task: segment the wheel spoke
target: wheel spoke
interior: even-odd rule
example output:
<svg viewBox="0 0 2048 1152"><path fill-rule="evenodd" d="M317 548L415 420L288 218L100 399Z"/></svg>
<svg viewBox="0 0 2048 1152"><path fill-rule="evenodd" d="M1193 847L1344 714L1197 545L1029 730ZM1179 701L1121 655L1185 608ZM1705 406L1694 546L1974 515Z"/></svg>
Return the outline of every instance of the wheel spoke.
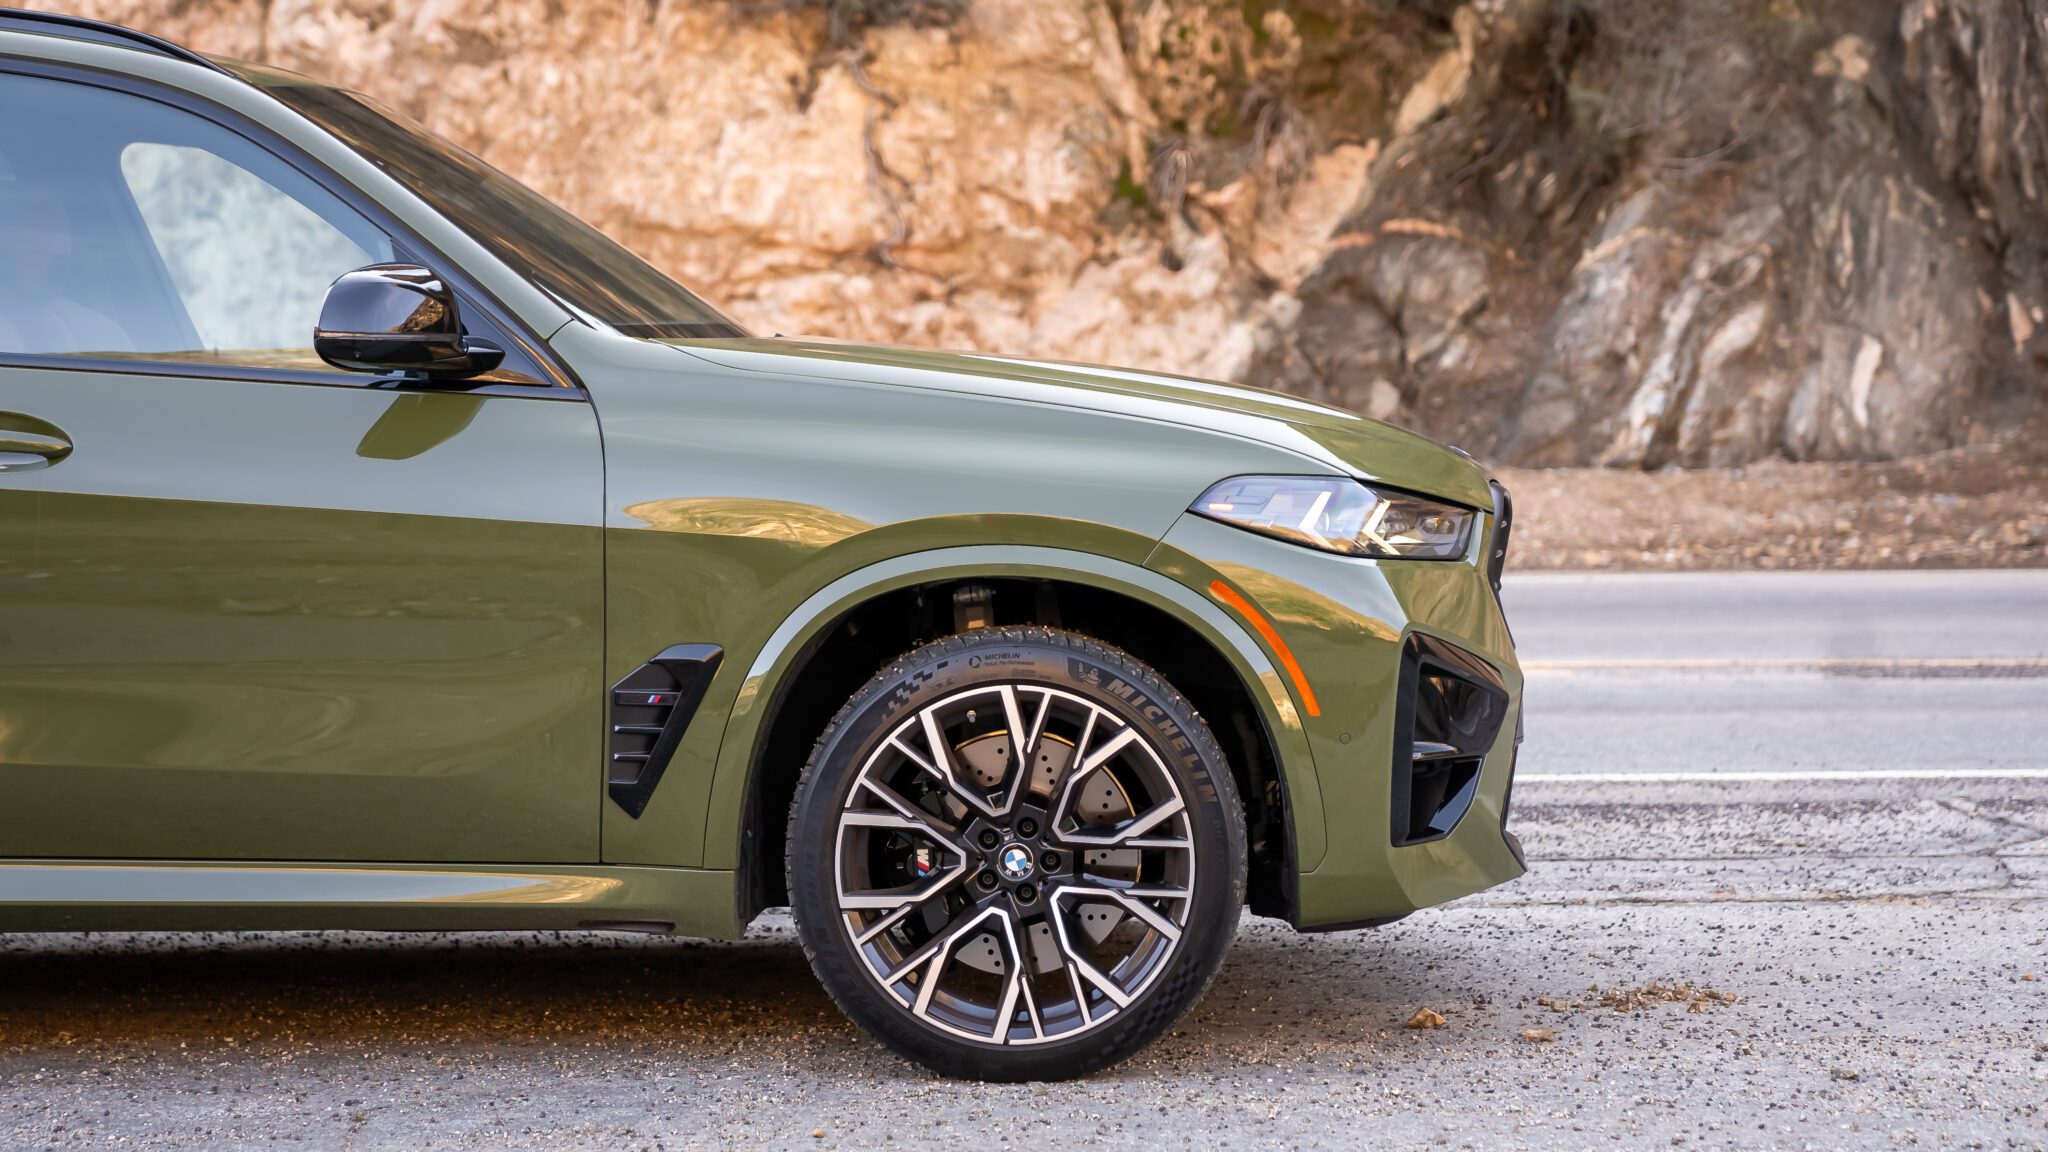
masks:
<svg viewBox="0 0 2048 1152"><path fill-rule="evenodd" d="M938 720L938 704L921 710L918 720L931 756L930 762L919 760L920 766L933 773L946 784L952 794L987 816L996 817L1003 815L1003 810L990 803L986 795L963 778L952 748Z"/></svg>
<svg viewBox="0 0 2048 1152"><path fill-rule="evenodd" d="M990 1039L998 1043L1008 1043L1009 1032L1019 999L1029 999L1028 978L1028 962L1020 946L1014 918L1004 914L1000 920L1011 961L1000 1002L995 1013ZM1032 1024L1035 1032L1040 1032L1035 1016L1034 1005Z"/></svg>
<svg viewBox="0 0 2048 1152"><path fill-rule="evenodd" d="M1182 933L1181 927L1144 901L1151 899L1186 899L1189 894L1184 888L1121 888L1102 885L1086 886L1062 886L1054 895L1055 901L1069 897L1092 898L1112 902L1134 915L1170 942L1177 942Z"/></svg>
<svg viewBox="0 0 2048 1152"><path fill-rule="evenodd" d="M1016 978L1034 1040L1042 1040L1045 1036L1042 1014L1038 1006L1036 995L1032 988L1028 961L1021 957L1016 970Z"/></svg>
<svg viewBox="0 0 2048 1152"><path fill-rule="evenodd" d="M1087 1016L1087 997L1080 987L1079 981L1085 981L1099 989L1119 1008L1127 1007L1132 998L1112 978L1098 969L1081 949L1075 947L1061 903L1069 895L1092 890L1064 886L1053 891L1049 897L1054 913L1051 917L1055 940L1072 979L1076 980L1077 998Z"/></svg>
<svg viewBox="0 0 2048 1152"><path fill-rule="evenodd" d="M1084 776L1100 767L1121 750L1124 746L1137 740L1138 734L1134 728L1125 727L1086 756L1076 773L1076 777Z"/></svg>
<svg viewBox="0 0 2048 1152"><path fill-rule="evenodd" d="M1019 764L1028 762L1031 737L1024 725L1018 694L1013 685L1002 685L998 690L1002 701L1008 730L1011 735L1011 746L1010 765L1013 770Z"/></svg>
<svg viewBox="0 0 2048 1152"><path fill-rule="evenodd" d="M1083 983L1077 966L1070 956L1063 961L1063 969L1068 977L1074 997L1074 1001L1085 1027L1093 1024L1094 1018L1087 991Z"/></svg>
<svg viewBox="0 0 2048 1152"><path fill-rule="evenodd" d="M1113 883L1106 883L1102 886L1135 900L1184 900L1189 898L1191 894L1186 888L1152 885L1120 885Z"/></svg>
<svg viewBox="0 0 2048 1152"><path fill-rule="evenodd" d="M1094 847L1124 847L1182 812L1185 806L1178 796L1172 796L1151 808L1145 814L1117 825L1105 832L1061 831L1059 837L1067 843ZM1185 846L1185 842L1176 842L1174 846Z"/></svg>
<svg viewBox="0 0 2048 1152"><path fill-rule="evenodd" d="M914 832L930 839L947 852L964 859L965 850L957 839L957 831L915 808L902 804L882 790L869 789L889 802L894 811L852 810L844 813L843 825L849 827L866 827L897 831Z"/></svg>
<svg viewBox="0 0 2048 1152"><path fill-rule="evenodd" d="M958 840L958 829L948 822L915 806L893 789L864 775L860 782L861 787L884 802L903 820L950 851L965 857L965 850ZM856 814L860 810L854 810L848 814Z"/></svg>
<svg viewBox="0 0 2048 1152"><path fill-rule="evenodd" d="M921 971L912 1010L915 1015L929 1019L931 1006L942 976L960 941L992 917L1001 925L1013 957L1017 957L1012 919L999 908L991 906L960 920L929 942L884 981L892 987L913 971ZM1005 992L988 1039L1001 1043L1007 1042L1008 1021L1014 1013L1017 994L1015 980L1005 980ZM1013 971L1021 965L1013 964Z"/></svg>
<svg viewBox="0 0 2048 1152"><path fill-rule="evenodd" d="M894 927L905 919L921 905L916 903L908 903L880 918L857 933L854 938L855 946L864 946L878 936Z"/></svg>
<svg viewBox="0 0 2048 1152"><path fill-rule="evenodd" d="M1097 718L1106 715L1096 710L1090 713L1051 810L1056 823L1060 817L1068 812L1079 784L1089 775L1099 769L1126 746L1138 739L1136 730L1126 726L1092 750L1088 747L1097 727ZM1119 723L1113 718L1108 718L1111 723Z"/></svg>
<svg viewBox="0 0 2048 1152"><path fill-rule="evenodd" d="M903 741L900 734L890 736L887 744L929 775L950 786L951 782L945 773L926 756Z"/></svg>
<svg viewBox="0 0 2048 1152"><path fill-rule="evenodd" d="M1008 726L1010 755L1006 769L1006 786L1000 810L1001 814L1008 815L1028 790L1031 760L1051 699L1050 692L1041 694L1041 703L1034 725L1026 729L1016 686L1005 684L998 688Z"/></svg>
<svg viewBox="0 0 2048 1152"><path fill-rule="evenodd" d="M1081 760L1088 750L1092 742L1094 733L1103 714L1099 709L1089 707L1081 732L1074 746L1074 751L1068 762L1069 779L1077 775Z"/></svg>
<svg viewBox="0 0 2048 1152"><path fill-rule="evenodd" d="M887 914L858 931L854 939L856 946L864 946L881 934L897 926L911 914L942 894L969 873L963 865L940 876L930 885L887 906ZM857 895L850 898L842 894L841 903L842 911L860 911L863 907L848 901L865 899ZM882 910L884 905L873 904L865 906L869 910ZM877 893L873 898L879 901L882 897Z"/></svg>
<svg viewBox="0 0 2048 1152"><path fill-rule="evenodd" d="M1108 975L1100 971L1087 961L1076 958L1070 961L1071 966L1081 979L1097 988L1119 1009L1127 1007L1131 1001L1131 997Z"/></svg>
<svg viewBox="0 0 2048 1152"><path fill-rule="evenodd" d="M902 981L912 972L936 959L942 962L962 937L987 919L1003 915L1001 909L994 906L972 910L956 918L923 946L883 977L883 984L892 986Z"/></svg>
<svg viewBox="0 0 2048 1152"><path fill-rule="evenodd" d="M1054 697L1054 693L1049 690L1040 690L1040 705L1026 740L1022 763L1029 765L1031 754L1035 753L1045 729L1046 722L1051 714Z"/></svg>
<svg viewBox="0 0 2048 1152"><path fill-rule="evenodd" d="M842 911L895 911L927 902L966 874L966 864L962 861L942 871L927 884L856 892L840 891L839 906Z"/></svg>

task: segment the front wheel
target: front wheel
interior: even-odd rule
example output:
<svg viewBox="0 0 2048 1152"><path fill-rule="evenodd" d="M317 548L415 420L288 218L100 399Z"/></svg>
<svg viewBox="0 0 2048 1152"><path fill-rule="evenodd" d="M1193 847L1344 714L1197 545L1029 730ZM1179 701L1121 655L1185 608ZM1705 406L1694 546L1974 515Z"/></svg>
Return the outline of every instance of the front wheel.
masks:
<svg viewBox="0 0 2048 1152"><path fill-rule="evenodd" d="M1162 1033L1194 1005L1218 969L1243 905L1246 833L1225 758L1202 718L1156 672L1123 652L1075 634L1035 626L977 630L931 644L887 667L854 696L821 737L799 783L790 823L787 860L793 910L804 947L827 990L857 1024L898 1052L941 1073L991 1080L1058 1079L1082 1075L1121 1060Z"/></svg>

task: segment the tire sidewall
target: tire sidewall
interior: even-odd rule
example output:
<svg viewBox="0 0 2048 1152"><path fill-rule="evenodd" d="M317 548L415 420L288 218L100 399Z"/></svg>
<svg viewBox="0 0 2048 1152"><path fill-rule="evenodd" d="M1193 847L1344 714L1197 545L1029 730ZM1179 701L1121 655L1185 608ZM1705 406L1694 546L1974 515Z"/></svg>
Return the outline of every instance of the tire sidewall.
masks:
<svg viewBox="0 0 2048 1152"><path fill-rule="evenodd" d="M1106 646L1052 630L1006 628L966 634L923 648L883 672L856 696L819 743L799 785L791 819L788 860L792 911L818 974L849 1017L899 1052L947 1074L1004 1080L1066 1078L1121 1059L1169 1027L1192 1006L1216 972L1237 924L1244 888L1244 831L1228 766L1208 728L1183 697L1137 660ZM1003 1046L942 1033L919 1022L882 988L840 924L834 881L838 818L861 767L896 726L920 709L960 690L998 683L1054 687L1086 697L1137 729L1158 753L1182 792L1194 841L1195 891L1183 935L1165 971L1112 1020L1066 1041L1027 1046Z"/></svg>

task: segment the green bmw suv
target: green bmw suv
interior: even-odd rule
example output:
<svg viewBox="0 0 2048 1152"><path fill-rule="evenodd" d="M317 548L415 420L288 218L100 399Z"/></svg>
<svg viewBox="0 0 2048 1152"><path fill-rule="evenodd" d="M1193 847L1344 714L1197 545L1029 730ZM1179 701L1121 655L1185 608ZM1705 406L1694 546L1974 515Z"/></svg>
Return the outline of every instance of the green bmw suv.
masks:
<svg viewBox="0 0 2048 1152"><path fill-rule="evenodd" d="M354 93L79 19L0 11L0 930L629 930L734 938L765 909L787 905L818 977L851 1018L896 1051L945 1073L993 1079L1065 1078L1123 1059L1185 1014L1217 972L1243 907L1310 932L1372 925L1515 878L1524 862L1506 822L1522 682L1497 593L1510 522L1506 495L1471 458L1393 427L1263 390L1033 360L754 336L626 250L459 148Z"/></svg>

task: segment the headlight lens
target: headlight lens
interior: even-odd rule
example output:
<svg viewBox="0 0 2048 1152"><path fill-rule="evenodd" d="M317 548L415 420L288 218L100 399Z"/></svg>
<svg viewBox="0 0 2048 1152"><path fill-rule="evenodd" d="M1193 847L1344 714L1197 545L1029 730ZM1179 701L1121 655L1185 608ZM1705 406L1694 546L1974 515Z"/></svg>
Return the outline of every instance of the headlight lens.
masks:
<svg viewBox="0 0 2048 1152"><path fill-rule="evenodd" d="M1230 478L1211 487L1190 508L1204 517L1326 551L1365 557L1446 560L1464 557L1475 515L1474 511L1399 492L1375 489L1351 479L1328 477L1259 476Z"/></svg>

